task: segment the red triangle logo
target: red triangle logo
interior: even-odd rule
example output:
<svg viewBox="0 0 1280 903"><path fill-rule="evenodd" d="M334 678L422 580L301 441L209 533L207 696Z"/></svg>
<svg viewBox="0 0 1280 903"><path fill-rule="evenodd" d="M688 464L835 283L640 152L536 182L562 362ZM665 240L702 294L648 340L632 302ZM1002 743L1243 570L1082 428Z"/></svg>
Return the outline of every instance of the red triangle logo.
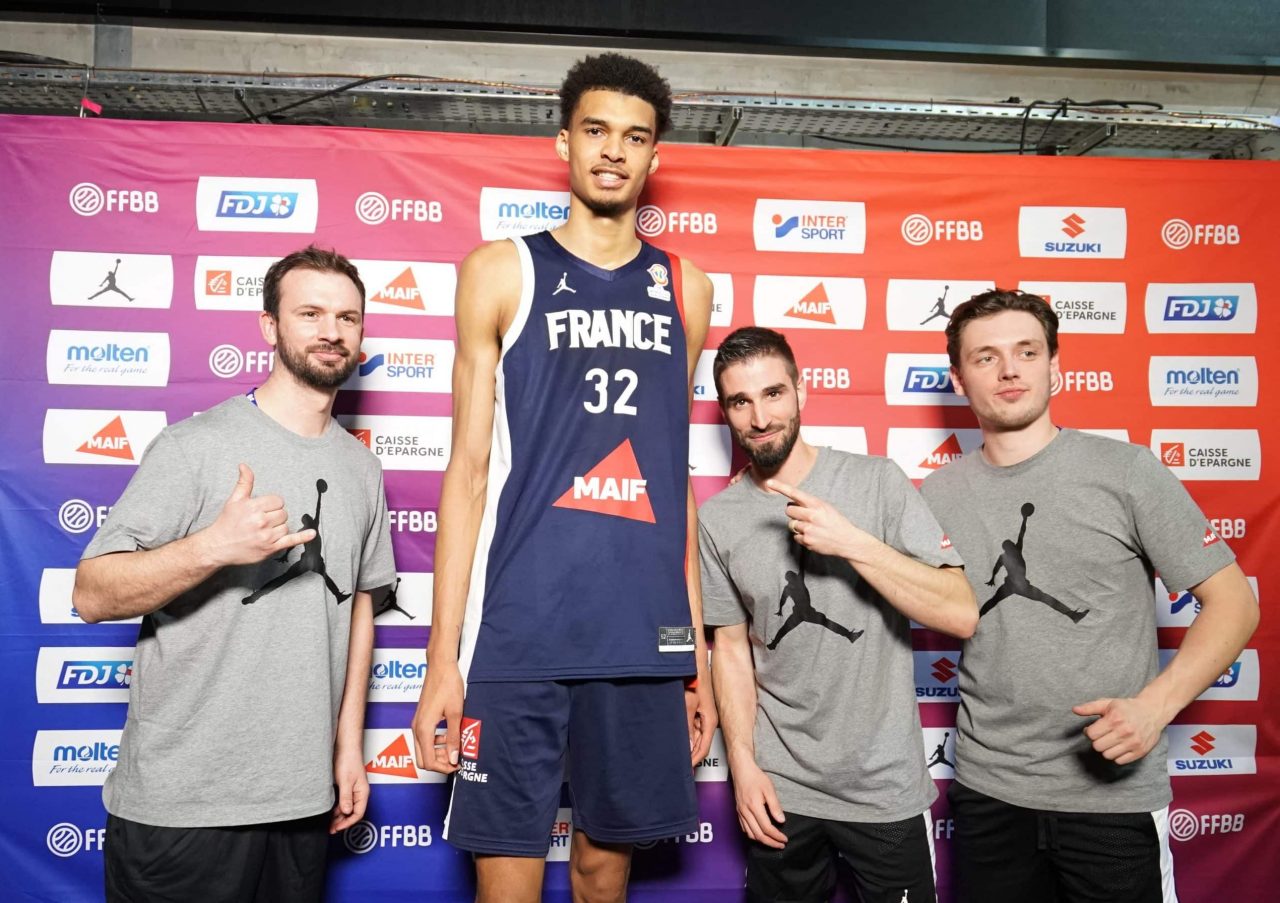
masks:
<svg viewBox="0 0 1280 903"><path fill-rule="evenodd" d="M94 454L131 461L135 459L121 417L117 416L78 448L78 452Z"/></svg>
<svg viewBox="0 0 1280 903"><path fill-rule="evenodd" d="M787 312L786 316L835 325L835 317L824 283L820 282L802 298Z"/></svg>
<svg viewBox="0 0 1280 903"><path fill-rule="evenodd" d="M1207 525L1203 539L1203 546L1206 547L1216 543L1221 539L1211 525Z"/></svg>
<svg viewBox="0 0 1280 903"><path fill-rule="evenodd" d="M373 296L371 300L393 305L420 310L425 310L421 291L418 286L411 267L406 267L403 272L394 279L385 287Z"/></svg>
<svg viewBox="0 0 1280 903"><path fill-rule="evenodd" d="M369 428L348 428L347 431L355 438L367 447L372 449L372 430Z"/></svg>
<svg viewBox="0 0 1280 903"><path fill-rule="evenodd" d="M555 507L593 512L651 523L656 523L647 492L646 481L642 476L629 439L626 439L584 476L575 476L573 486L554 503Z"/></svg>
<svg viewBox="0 0 1280 903"><path fill-rule="evenodd" d="M366 772L375 773L401 777L414 780L418 777L417 769L405 735L401 732L396 739L381 752L374 756L372 760L366 764Z"/></svg>
<svg viewBox="0 0 1280 903"><path fill-rule="evenodd" d="M930 453L925 458L918 466L924 469L937 469L962 457L963 453L956 434L952 432L937 448Z"/></svg>

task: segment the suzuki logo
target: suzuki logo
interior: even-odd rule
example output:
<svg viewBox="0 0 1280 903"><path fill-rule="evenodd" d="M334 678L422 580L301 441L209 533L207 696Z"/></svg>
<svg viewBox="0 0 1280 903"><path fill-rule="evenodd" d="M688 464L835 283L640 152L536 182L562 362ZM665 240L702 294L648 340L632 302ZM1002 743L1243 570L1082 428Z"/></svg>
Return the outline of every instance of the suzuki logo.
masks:
<svg viewBox="0 0 1280 903"><path fill-rule="evenodd" d="M935 661L933 664L932 676L940 683L945 683L955 678L957 663L951 661L948 657L944 656Z"/></svg>
<svg viewBox="0 0 1280 903"><path fill-rule="evenodd" d="M1073 213L1063 219L1064 227L1062 231L1070 237L1074 238L1086 231L1083 227L1086 221L1076 213Z"/></svg>
<svg viewBox="0 0 1280 903"><path fill-rule="evenodd" d="M1201 756L1206 754L1215 748L1212 741L1216 739L1213 735L1209 734L1207 730L1203 730L1191 737L1191 749Z"/></svg>

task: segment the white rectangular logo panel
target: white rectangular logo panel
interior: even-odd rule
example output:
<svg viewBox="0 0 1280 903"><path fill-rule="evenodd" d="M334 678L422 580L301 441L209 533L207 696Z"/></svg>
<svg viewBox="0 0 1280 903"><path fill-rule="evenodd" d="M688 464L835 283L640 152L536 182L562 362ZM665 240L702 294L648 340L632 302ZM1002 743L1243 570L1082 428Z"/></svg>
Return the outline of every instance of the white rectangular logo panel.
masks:
<svg viewBox="0 0 1280 903"><path fill-rule="evenodd" d="M932 779L954 779L956 731L954 727L923 727L922 732L927 768Z"/></svg>
<svg viewBox="0 0 1280 903"><path fill-rule="evenodd" d="M45 416L43 432L43 456L46 464L78 464L137 465L149 444L167 425L167 415L161 411L48 409Z"/></svg>
<svg viewBox="0 0 1280 903"><path fill-rule="evenodd" d="M896 462L910 479L923 479L936 470L978 449L982 443L982 432L978 429L902 428L891 427L888 431L887 444L887 456Z"/></svg>
<svg viewBox="0 0 1280 903"><path fill-rule="evenodd" d="M455 347L451 341L434 339L391 338L366 338L362 341L359 365L342 387L346 390L446 393L450 392Z"/></svg>
<svg viewBox="0 0 1280 903"><path fill-rule="evenodd" d="M756 200L753 218L753 236L756 249L766 251L861 254L865 245L865 203L859 202L760 198Z"/></svg>
<svg viewBox="0 0 1280 903"><path fill-rule="evenodd" d="M693 401L709 401L718 404L718 396L714 379L714 362L717 351L708 349L701 352L696 365L693 380Z"/></svg>
<svg viewBox="0 0 1280 903"><path fill-rule="evenodd" d="M1255 725L1194 725L1172 724L1167 727L1169 774L1180 776L1210 776L1220 774L1256 774L1256 752L1257 730Z"/></svg>
<svg viewBox="0 0 1280 903"><path fill-rule="evenodd" d="M1154 581L1154 590L1156 605L1158 627L1189 627L1201 610L1200 603L1189 590L1178 593L1170 592L1158 576ZM1258 578L1251 576L1246 577L1253 592L1255 600L1260 600Z"/></svg>
<svg viewBox="0 0 1280 903"><path fill-rule="evenodd" d="M46 358L47 381L51 385L148 386L167 386L170 366L170 345L168 333L91 331L52 329L49 334Z"/></svg>
<svg viewBox="0 0 1280 903"><path fill-rule="evenodd" d="M898 331L944 331L954 307L976 295L992 289L995 281L901 279L889 279L886 294L886 314L888 329Z"/></svg>
<svg viewBox="0 0 1280 903"><path fill-rule="evenodd" d="M729 773L726 748L722 732L718 727L713 736L711 747L705 758L695 767L694 774L695 782L727 782L729 778Z"/></svg>
<svg viewBox="0 0 1280 903"><path fill-rule="evenodd" d="M263 309L262 293L266 272L277 258L238 256L202 256L196 259L193 290L196 309L203 310L257 312Z"/></svg>
<svg viewBox="0 0 1280 903"><path fill-rule="evenodd" d="M1258 699L1260 684L1260 664L1257 649L1244 649L1237 660L1230 665L1197 699L1201 701L1254 701ZM1160 668L1163 670L1176 654L1177 649L1159 649Z"/></svg>
<svg viewBox="0 0 1280 903"><path fill-rule="evenodd" d="M802 423L800 428L801 436L809 445L828 447L851 454L867 455L867 440L865 427L807 425Z"/></svg>
<svg viewBox="0 0 1280 903"><path fill-rule="evenodd" d="M38 653L36 668L37 702L43 703L128 703L133 669L134 647L108 646L104 647L41 647Z"/></svg>
<svg viewBox="0 0 1280 903"><path fill-rule="evenodd" d="M945 650L943 651L913 651L913 662L915 690L918 703L958 703L960 699L958 681L960 650Z"/></svg>
<svg viewBox="0 0 1280 903"><path fill-rule="evenodd" d="M947 354L916 354L890 353L886 355L885 372L885 400L888 405L939 405L962 406L967 404L967 400L955 393L950 374L950 363Z"/></svg>
<svg viewBox="0 0 1280 903"><path fill-rule="evenodd" d="M1150 445L1151 451L1183 481L1218 480L1232 480L1255 481L1260 478L1261 462L1260 436L1257 430L1218 430L1214 429L1188 430L1157 429L1152 431Z"/></svg>
<svg viewBox="0 0 1280 903"><path fill-rule="evenodd" d="M32 753L32 778L34 786L101 786L117 764L122 730L41 730L36 733Z"/></svg>
<svg viewBox="0 0 1280 903"><path fill-rule="evenodd" d="M1147 328L1150 333L1213 333L1238 334L1255 333L1258 307L1256 288L1253 283L1149 283L1146 289L1145 310Z"/></svg>
<svg viewBox="0 0 1280 903"><path fill-rule="evenodd" d="M836 277L759 275L755 278L753 304L755 325L779 329L862 329L865 321L866 305L866 291L863 279Z"/></svg>
<svg viewBox="0 0 1280 903"><path fill-rule="evenodd" d="M1127 284L1120 282L1054 282L1024 281L1019 283L1019 290L1042 296L1059 316L1059 332L1064 333L1120 334L1125 332L1127 317Z"/></svg>
<svg viewBox="0 0 1280 903"><path fill-rule="evenodd" d="M706 477L727 477L731 473L733 441L727 426L715 424L691 424L689 435L689 472L691 476Z"/></svg>
<svg viewBox="0 0 1280 903"><path fill-rule="evenodd" d="M448 464L451 447L451 419L447 417L354 414L336 416L338 422L377 456L386 470L443 472Z"/></svg>
<svg viewBox="0 0 1280 903"><path fill-rule="evenodd" d="M377 648L373 649L368 702L397 702L416 703L419 699L427 668L424 648L420 646L416 648Z"/></svg>
<svg viewBox="0 0 1280 903"><path fill-rule="evenodd" d="M1019 244L1021 257L1044 258L1120 259L1126 256L1127 232L1127 217L1125 208L1105 207L1068 207L1022 206L1019 215Z"/></svg>
<svg viewBox="0 0 1280 903"><path fill-rule="evenodd" d="M199 231L289 233L315 233L318 216L318 192L315 180L200 176L196 193L197 223Z"/></svg>
<svg viewBox="0 0 1280 903"><path fill-rule="evenodd" d="M75 578L75 568L43 568L38 592L41 623L48 624L85 624L72 604L72 596ZM141 622L141 616L129 619L115 620L110 624L135 624Z"/></svg>
<svg viewBox="0 0 1280 903"><path fill-rule="evenodd" d="M445 783L449 777L445 774L417 768L415 759L416 744L413 732L407 729L365 729L363 740L363 758L368 779L371 784Z"/></svg>
<svg viewBox="0 0 1280 903"><path fill-rule="evenodd" d="M732 324L734 309L734 287L732 275L727 273L708 273L707 275L713 286L713 296L711 313L709 325L713 327L728 327Z"/></svg>
<svg viewBox="0 0 1280 903"><path fill-rule="evenodd" d="M93 252L55 251L52 256L50 270L50 296L53 306L120 307L139 309L167 309L171 307L173 291L173 264L170 255L101 253Z"/></svg>
<svg viewBox="0 0 1280 903"><path fill-rule="evenodd" d="M455 265L448 263L353 259L366 290L366 314L453 316L457 277Z"/></svg>
<svg viewBox="0 0 1280 903"><path fill-rule="evenodd" d="M432 618L433 606L433 572L400 572L388 595L381 598L374 596L376 625L380 627L430 627Z"/></svg>
<svg viewBox="0 0 1280 903"><path fill-rule="evenodd" d="M568 220L570 197L569 192L519 189L495 187L482 187L479 210L481 238L488 241L535 233L556 228Z"/></svg>
<svg viewBox="0 0 1280 903"><path fill-rule="evenodd" d="M1149 363L1149 388L1151 404L1155 406L1222 406L1247 407L1256 405L1258 394L1258 376L1255 358L1251 356L1225 357L1152 356Z"/></svg>

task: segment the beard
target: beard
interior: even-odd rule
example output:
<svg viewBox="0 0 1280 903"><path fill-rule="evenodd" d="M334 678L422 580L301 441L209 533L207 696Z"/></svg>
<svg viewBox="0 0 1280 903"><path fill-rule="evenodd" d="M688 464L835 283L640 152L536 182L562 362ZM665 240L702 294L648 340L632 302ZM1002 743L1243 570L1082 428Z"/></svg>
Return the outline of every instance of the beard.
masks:
<svg viewBox="0 0 1280 903"><path fill-rule="evenodd" d="M580 196L580 200L593 215L602 218L615 218L634 206L633 202L629 200L603 199L598 199L587 196Z"/></svg>
<svg viewBox="0 0 1280 903"><path fill-rule="evenodd" d="M1002 409L994 405L979 414L979 420L984 427L994 432L1017 432L1033 424L1044 415L1049 406L1050 394L1046 392L1043 399L1039 399L1021 410Z"/></svg>
<svg viewBox="0 0 1280 903"><path fill-rule="evenodd" d="M327 390L340 387L351 375L360 361L342 344L318 343L299 350L290 345L281 333L277 342L276 357L285 369L303 384L316 389ZM331 365L314 362L308 356L311 351L326 352L336 351L345 354L344 359Z"/></svg>
<svg viewBox="0 0 1280 903"><path fill-rule="evenodd" d="M799 412L789 420L779 436L770 443L763 445L751 441L751 437L775 431L776 427L772 424L764 430L739 433L734 436L753 466L764 471L774 471L787 460L799 437L800 425L800 417Z"/></svg>

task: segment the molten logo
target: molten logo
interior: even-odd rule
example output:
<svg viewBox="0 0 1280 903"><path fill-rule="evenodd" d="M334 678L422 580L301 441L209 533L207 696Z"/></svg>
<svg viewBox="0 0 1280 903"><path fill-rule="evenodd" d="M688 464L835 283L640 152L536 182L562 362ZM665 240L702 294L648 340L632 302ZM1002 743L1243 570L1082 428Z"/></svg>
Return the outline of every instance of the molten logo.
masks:
<svg viewBox="0 0 1280 903"><path fill-rule="evenodd" d="M1204 756L1215 748L1213 741L1217 738L1206 730L1203 730L1191 737L1191 749L1199 755Z"/></svg>
<svg viewBox="0 0 1280 903"><path fill-rule="evenodd" d="M474 761L478 759L481 734L482 720L463 717L461 723L461 743L460 756Z"/></svg>
<svg viewBox="0 0 1280 903"><path fill-rule="evenodd" d="M1073 213L1062 220L1064 226L1062 231L1070 237L1075 238L1085 231L1084 226L1085 220L1076 213Z"/></svg>
<svg viewBox="0 0 1280 903"><path fill-rule="evenodd" d="M938 447L928 454L918 466L925 469L933 470L937 469L963 457L963 451L959 443L959 439L955 433L951 433Z"/></svg>
<svg viewBox="0 0 1280 903"><path fill-rule="evenodd" d="M365 766L367 772L401 777L413 780L417 778L417 770L405 734L401 734L382 751L376 755Z"/></svg>
<svg viewBox="0 0 1280 903"><path fill-rule="evenodd" d="M117 416L78 448L79 452L99 455L131 461L135 460L130 445L121 416Z"/></svg>
<svg viewBox="0 0 1280 903"><path fill-rule="evenodd" d="M1172 443L1160 443L1160 456L1163 463L1170 467L1178 467L1185 466L1185 447L1184 443L1178 442Z"/></svg>
<svg viewBox="0 0 1280 903"><path fill-rule="evenodd" d="M940 683L946 683L952 680L956 677L956 671L957 663L952 661L948 657L944 656L933 662L932 676Z"/></svg>
<svg viewBox="0 0 1280 903"><path fill-rule="evenodd" d="M623 442L584 476L575 476L572 488L567 491L554 503L554 507L593 512L651 523L656 522L647 493L647 482L642 475L629 439Z"/></svg>
<svg viewBox="0 0 1280 903"><path fill-rule="evenodd" d="M385 287L378 292L371 296L369 300L419 310L425 310L422 293L416 281L411 267L407 267Z"/></svg>
<svg viewBox="0 0 1280 903"><path fill-rule="evenodd" d="M833 309L824 284L821 282L805 295L787 312L786 316L812 321L832 324L836 322Z"/></svg>

